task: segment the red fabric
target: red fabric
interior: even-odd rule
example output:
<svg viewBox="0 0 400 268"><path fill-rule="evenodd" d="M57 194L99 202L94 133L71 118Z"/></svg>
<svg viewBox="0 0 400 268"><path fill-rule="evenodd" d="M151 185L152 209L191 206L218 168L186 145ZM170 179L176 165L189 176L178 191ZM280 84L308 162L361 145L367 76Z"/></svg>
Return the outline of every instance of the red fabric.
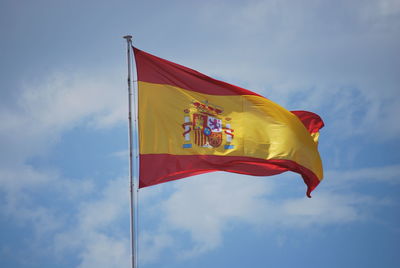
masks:
<svg viewBox="0 0 400 268"><path fill-rule="evenodd" d="M158 154L140 154L140 177L139 188L141 188L187 177L204 173L216 171L224 171L250 175L257 176L267 176L279 174L286 171L292 171L301 174L307 186L307 195L309 198L311 193L320 182L313 172L306 168L290 160L282 160L278 159L266 160L249 157L202 155L190 155L186 156L180 155Z"/></svg>
<svg viewBox="0 0 400 268"><path fill-rule="evenodd" d="M319 131L324 125L324 123L320 116L314 113L306 111L290 111L294 114L300 119L310 133L315 133Z"/></svg>
<svg viewBox="0 0 400 268"><path fill-rule="evenodd" d="M198 72L197 71L150 54L133 47L135 57L136 65L141 67L137 69L138 81L161 84L165 84L178 87L184 89L206 94L217 95L254 95L261 96L250 91L222 81L217 80Z"/></svg>

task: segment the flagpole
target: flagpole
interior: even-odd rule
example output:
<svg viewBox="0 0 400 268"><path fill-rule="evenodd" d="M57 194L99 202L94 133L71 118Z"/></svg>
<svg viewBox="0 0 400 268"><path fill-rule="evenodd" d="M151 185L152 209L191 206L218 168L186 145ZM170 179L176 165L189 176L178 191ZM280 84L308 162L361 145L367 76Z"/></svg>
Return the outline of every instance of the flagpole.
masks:
<svg viewBox="0 0 400 268"><path fill-rule="evenodd" d="M131 268L137 268L136 244L135 211L135 183L133 178L133 174L134 170L133 167L134 163L133 158L133 146L132 123L132 87L131 74L132 72L131 67L132 35L127 35L123 37L127 42L127 50L128 72L128 76L127 80L128 84L128 110L129 132L129 180L130 202L130 222L131 244ZM136 113L136 109L134 112Z"/></svg>

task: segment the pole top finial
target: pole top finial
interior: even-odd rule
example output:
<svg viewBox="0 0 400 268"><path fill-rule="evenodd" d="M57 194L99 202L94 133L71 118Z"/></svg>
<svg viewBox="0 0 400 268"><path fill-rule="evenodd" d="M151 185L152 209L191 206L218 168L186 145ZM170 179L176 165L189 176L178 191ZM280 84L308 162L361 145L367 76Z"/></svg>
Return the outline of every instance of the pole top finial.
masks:
<svg viewBox="0 0 400 268"><path fill-rule="evenodd" d="M128 41L132 39L132 36L131 35L127 35L122 37L127 40L128 40Z"/></svg>

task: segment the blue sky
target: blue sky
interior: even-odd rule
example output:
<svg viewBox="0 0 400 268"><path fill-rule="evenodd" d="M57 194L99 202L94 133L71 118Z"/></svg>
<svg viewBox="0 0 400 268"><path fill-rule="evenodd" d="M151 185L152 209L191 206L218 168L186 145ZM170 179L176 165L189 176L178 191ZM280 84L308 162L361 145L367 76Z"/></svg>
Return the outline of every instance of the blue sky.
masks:
<svg viewBox="0 0 400 268"><path fill-rule="evenodd" d="M313 199L305 198L305 186L298 175L291 173L270 177L254 177L218 172L146 188L140 191L139 229L140 233L140 267L194 267L399 267L400 215L400 125L398 119L400 112L400 4L397 0L335 1L118 1L96 1L2 0L0 4L0 64L1 76L0 99L0 267L77 267L82 268L129 267L129 208L127 142L126 44L123 35L133 34L135 47L187 66L214 77L255 91L291 110L309 110L320 114L326 125L321 131L320 150L324 165L325 179L313 193Z"/></svg>

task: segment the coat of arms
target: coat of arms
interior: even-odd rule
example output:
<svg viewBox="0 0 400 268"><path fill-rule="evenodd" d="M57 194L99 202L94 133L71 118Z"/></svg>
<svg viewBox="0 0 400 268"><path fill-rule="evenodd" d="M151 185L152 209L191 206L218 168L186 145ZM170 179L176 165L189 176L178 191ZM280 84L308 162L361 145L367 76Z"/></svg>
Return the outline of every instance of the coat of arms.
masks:
<svg viewBox="0 0 400 268"><path fill-rule="evenodd" d="M184 129L183 135L185 140L185 144L183 144L183 148L192 148L192 143L200 147L216 148L221 146L225 142L224 149L233 149L234 147L231 143L233 139L233 129L231 129L231 118L223 118L223 108L219 106L212 104L207 101L203 102L193 101L192 104L191 109L184 109L185 117L184 115L185 122L181 125Z"/></svg>

